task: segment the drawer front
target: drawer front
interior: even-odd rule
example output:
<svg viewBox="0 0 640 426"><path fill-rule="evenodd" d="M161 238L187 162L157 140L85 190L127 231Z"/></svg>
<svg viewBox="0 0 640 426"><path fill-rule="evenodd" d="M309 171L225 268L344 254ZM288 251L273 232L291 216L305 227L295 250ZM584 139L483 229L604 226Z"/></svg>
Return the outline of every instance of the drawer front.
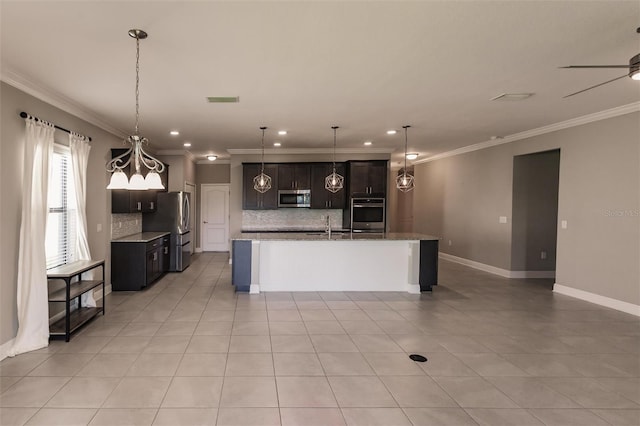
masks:
<svg viewBox="0 0 640 426"><path fill-rule="evenodd" d="M162 240L162 238L159 238L146 243L146 252L148 252L154 250L163 245Z"/></svg>

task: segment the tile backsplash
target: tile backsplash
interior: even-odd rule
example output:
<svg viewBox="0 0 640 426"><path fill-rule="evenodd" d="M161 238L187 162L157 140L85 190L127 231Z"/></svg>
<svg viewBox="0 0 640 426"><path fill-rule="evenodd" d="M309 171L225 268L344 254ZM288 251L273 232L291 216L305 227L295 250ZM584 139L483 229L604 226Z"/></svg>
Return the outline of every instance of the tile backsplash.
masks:
<svg viewBox="0 0 640 426"><path fill-rule="evenodd" d="M142 213L127 213L123 214L111 214L111 239L115 239L142 232Z"/></svg>
<svg viewBox="0 0 640 426"><path fill-rule="evenodd" d="M319 209L287 208L289 209L265 210L243 210L242 215L242 230L249 230L300 229L313 229L324 230L326 221L322 218L329 215L331 222L332 229L340 229L343 225L343 211L332 209Z"/></svg>

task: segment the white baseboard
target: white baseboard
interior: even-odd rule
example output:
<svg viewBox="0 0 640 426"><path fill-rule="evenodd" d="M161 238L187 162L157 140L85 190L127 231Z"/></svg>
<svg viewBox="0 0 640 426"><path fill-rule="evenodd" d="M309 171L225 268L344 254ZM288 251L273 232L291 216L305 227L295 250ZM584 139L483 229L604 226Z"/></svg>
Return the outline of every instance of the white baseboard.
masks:
<svg viewBox="0 0 640 426"><path fill-rule="evenodd" d="M406 289L407 292L411 294L419 294L421 293L419 284L407 284Z"/></svg>
<svg viewBox="0 0 640 426"><path fill-rule="evenodd" d="M556 271L510 271L510 278L530 278L537 279L542 278L547 279L551 279L555 278Z"/></svg>
<svg viewBox="0 0 640 426"><path fill-rule="evenodd" d="M474 261L445 253L440 252L439 255L440 258L467 266L507 278L510 278L511 271Z"/></svg>
<svg viewBox="0 0 640 426"><path fill-rule="evenodd" d="M474 261L445 253L439 252L439 258L450 261L500 276L507 278L555 278L555 271L512 271L500 268Z"/></svg>
<svg viewBox="0 0 640 426"><path fill-rule="evenodd" d="M260 292L260 285L254 284L250 284L250 288L249 293L252 294L259 294Z"/></svg>
<svg viewBox="0 0 640 426"><path fill-rule="evenodd" d="M203 251L201 247L196 247L194 251L196 253L202 253Z"/></svg>
<svg viewBox="0 0 640 426"><path fill-rule="evenodd" d="M10 340L1 345L0 346L0 361L6 358L9 351L13 345L15 341L15 338L14 338Z"/></svg>
<svg viewBox="0 0 640 426"><path fill-rule="evenodd" d="M555 283L553 288L553 292L572 297L606 307L624 312L636 316L640 316L640 305L637 305L611 298L593 293L581 290Z"/></svg>

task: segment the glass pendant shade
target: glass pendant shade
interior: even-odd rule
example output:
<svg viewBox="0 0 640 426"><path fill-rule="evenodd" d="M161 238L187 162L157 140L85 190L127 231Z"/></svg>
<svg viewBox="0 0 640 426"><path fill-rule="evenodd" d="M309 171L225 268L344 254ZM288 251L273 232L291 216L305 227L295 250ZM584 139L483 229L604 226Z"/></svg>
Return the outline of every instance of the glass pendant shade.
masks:
<svg viewBox="0 0 640 426"><path fill-rule="evenodd" d="M335 162L336 140L336 132L339 127L337 126L332 126L333 131L334 135L333 156L333 166L332 173L325 178L325 189L333 193L336 193L341 190L344 186L344 177L336 172Z"/></svg>
<svg viewBox="0 0 640 426"><path fill-rule="evenodd" d="M264 193L270 190L272 186L271 184L272 180L271 177L264 173L264 137L265 131L268 127L259 127L262 132L262 140L261 144L262 150L261 173L253 178L254 190L260 193Z"/></svg>
<svg viewBox="0 0 640 426"><path fill-rule="evenodd" d="M341 190L344 186L344 177L337 173L334 168L332 173L325 178L325 189L330 192L335 193Z"/></svg>
<svg viewBox="0 0 640 426"><path fill-rule="evenodd" d="M150 189L164 189L160 176L157 172L153 171L149 171L145 178L145 182L149 190Z"/></svg>
<svg viewBox="0 0 640 426"><path fill-rule="evenodd" d="M404 172L396 177L396 183L397 189L403 192L408 192L414 189L414 176L406 171L402 171Z"/></svg>
<svg viewBox="0 0 640 426"><path fill-rule="evenodd" d="M408 192L414 189L414 176L407 172L407 167L406 163L407 157L407 129L412 126L406 125L402 127L404 128L405 132L404 169L402 170L402 174L399 174L396 179L396 186L399 191L404 192Z"/></svg>
<svg viewBox="0 0 640 426"><path fill-rule="evenodd" d="M121 170L116 170L111 176L109 186L108 184L107 189L128 189L129 185L128 179L125 173Z"/></svg>
<svg viewBox="0 0 640 426"><path fill-rule="evenodd" d="M253 181L255 190L261 193L265 193L271 189L271 182L272 178L263 172L260 173L260 174L254 177Z"/></svg>
<svg viewBox="0 0 640 426"><path fill-rule="evenodd" d="M149 189L147 185L143 176L139 173L135 173L131 178L129 182L129 186L128 189L131 190L145 190Z"/></svg>

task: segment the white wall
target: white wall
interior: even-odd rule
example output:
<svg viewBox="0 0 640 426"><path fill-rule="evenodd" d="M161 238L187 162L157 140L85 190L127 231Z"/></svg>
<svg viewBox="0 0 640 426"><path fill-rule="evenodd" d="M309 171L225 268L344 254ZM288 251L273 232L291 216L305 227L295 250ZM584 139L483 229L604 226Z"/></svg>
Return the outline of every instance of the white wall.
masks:
<svg viewBox="0 0 640 426"><path fill-rule="evenodd" d="M561 149L558 218L568 222L567 230L558 228L556 282L561 285L640 306L640 128L640 113L635 112L624 115L561 130L482 150L415 165L416 187L414 197L414 230L442 237L441 250L446 253L509 271L511 263L511 225L498 223L498 215L509 216L512 209L513 156L555 149Z"/></svg>

